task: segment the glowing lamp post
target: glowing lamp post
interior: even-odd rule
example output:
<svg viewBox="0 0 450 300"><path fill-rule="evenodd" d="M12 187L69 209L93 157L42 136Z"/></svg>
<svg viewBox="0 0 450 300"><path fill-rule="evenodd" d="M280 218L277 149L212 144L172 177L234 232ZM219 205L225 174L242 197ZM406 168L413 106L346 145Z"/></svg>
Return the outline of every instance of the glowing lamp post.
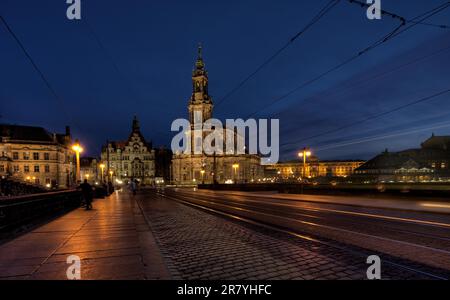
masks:
<svg viewBox="0 0 450 300"><path fill-rule="evenodd" d="M80 180L81 182L80 173L80 153L82 153L84 149L81 147L78 140L77 139L75 143L72 147L72 150L75 151L76 155L76 180Z"/></svg>
<svg viewBox="0 0 450 300"><path fill-rule="evenodd" d="M101 181L103 184L104 180L104 174L105 164L101 163L103 164L100 164L101 174Z"/></svg>
<svg viewBox="0 0 450 300"><path fill-rule="evenodd" d="M303 159L302 177L301 179L302 181L301 190L302 195L303 193L304 182L306 175L306 161L307 157L310 157L312 153L311 152L309 149L310 148L304 148L303 150L298 153L298 156Z"/></svg>
<svg viewBox="0 0 450 300"><path fill-rule="evenodd" d="M204 184L204 177L205 171L203 168L200 172L202 177L202 184Z"/></svg>
<svg viewBox="0 0 450 300"><path fill-rule="evenodd" d="M236 185L237 182L237 171L239 167L239 165L240 164L236 163L232 165L232 167L234 171L234 179Z"/></svg>

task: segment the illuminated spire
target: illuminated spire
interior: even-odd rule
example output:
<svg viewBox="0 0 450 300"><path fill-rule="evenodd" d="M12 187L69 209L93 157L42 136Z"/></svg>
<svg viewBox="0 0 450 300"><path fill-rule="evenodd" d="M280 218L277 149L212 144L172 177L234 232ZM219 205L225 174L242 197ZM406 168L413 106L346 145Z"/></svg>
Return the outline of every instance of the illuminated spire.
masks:
<svg viewBox="0 0 450 300"><path fill-rule="evenodd" d="M196 69L199 70L203 71L205 66L203 61L202 54L202 47L201 43L199 43L198 48L198 54L196 64Z"/></svg>

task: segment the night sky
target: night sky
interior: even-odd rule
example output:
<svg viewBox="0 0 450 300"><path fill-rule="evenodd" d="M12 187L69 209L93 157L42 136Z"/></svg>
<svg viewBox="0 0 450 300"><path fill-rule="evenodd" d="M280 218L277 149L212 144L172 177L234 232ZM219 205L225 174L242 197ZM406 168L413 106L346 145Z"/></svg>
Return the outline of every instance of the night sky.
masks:
<svg viewBox="0 0 450 300"><path fill-rule="evenodd" d="M56 100L4 26L0 24L0 123L43 126L51 131L64 132L64 125L70 125L74 136L79 138L90 155L97 155L106 139L123 140L130 134L132 117L136 114L140 118L143 135L155 145L171 145L170 123L176 118L187 117L187 106L191 91L191 74L199 42L203 43L205 63L210 76L210 95L217 102L301 29L328 1L270 0L176 1L82 0L82 21L68 21L65 0L0 0L0 12L25 46L60 98ZM450 93L347 129L308 140L304 139L357 121L450 88L450 30L422 25L418 25L351 63L257 114L257 118L280 117L281 129L282 159L292 159L299 148L309 146L322 159L367 159L387 148L393 151L417 146L433 132L440 135L450 135ZM261 109L282 95L345 60L393 30L400 22L387 16L380 20L369 21L362 7L342 1L336 7L237 92L214 109L214 116L221 119L243 117ZM410 19L445 2L441 0L384 0L381 7ZM431 23L450 25L450 8L426 21Z"/></svg>

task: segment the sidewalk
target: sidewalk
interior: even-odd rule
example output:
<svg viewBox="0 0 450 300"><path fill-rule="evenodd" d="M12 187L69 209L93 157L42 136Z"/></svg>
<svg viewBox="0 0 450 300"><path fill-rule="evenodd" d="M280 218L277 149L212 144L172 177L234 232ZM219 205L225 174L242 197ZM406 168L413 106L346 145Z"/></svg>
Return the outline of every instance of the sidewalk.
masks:
<svg viewBox="0 0 450 300"><path fill-rule="evenodd" d="M126 192L116 192L109 197L94 201L92 211L77 209L30 232L0 246L0 279L52 279L65 280L67 268L72 265L65 262L70 255L78 255L81 260L81 279L171 279L155 240L136 201Z"/></svg>

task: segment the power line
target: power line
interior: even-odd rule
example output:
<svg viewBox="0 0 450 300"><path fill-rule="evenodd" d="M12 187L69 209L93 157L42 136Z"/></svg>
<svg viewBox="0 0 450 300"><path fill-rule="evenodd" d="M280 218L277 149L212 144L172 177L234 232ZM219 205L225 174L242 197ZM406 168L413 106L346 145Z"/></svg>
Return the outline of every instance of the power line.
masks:
<svg viewBox="0 0 450 300"><path fill-rule="evenodd" d="M384 15L388 15L394 18L398 18L402 19L407 23L411 23L428 26L444 29L450 29L450 26L443 24L437 24L424 22L416 21L413 19L406 19L396 14L388 12L384 10L381 10L381 14ZM367 8L371 7L372 4L368 4L364 2L356 0L347 0L348 2L353 3L359 4L361 7L365 7Z"/></svg>
<svg viewBox="0 0 450 300"><path fill-rule="evenodd" d="M84 22L81 22L85 25L89 32L92 36L107 59L111 64L116 72L125 84L128 90L134 97L138 105L140 104L139 101L137 94L133 88L132 88L131 84L126 76L121 71L117 64L113 58L110 53L106 48L98 35L86 19L84 19Z"/></svg>
<svg viewBox="0 0 450 300"><path fill-rule="evenodd" d="M252 78L267 65L271 62L277 57L297 39L307 31L331 10L341 1L339 0L331 0L323 7L303 29L296 34L285 44L267 59L243 80L236 86L227 93L215 104L216 107L220 106L227 99L241 88Z"/></svg>
<svg viewBox="0 0 450 300"><path fill-rule="evenodd" d="M4 17L0 15L0 19L6 28L7 30L14 39L35 70L43 81L48 89L57 101L58 103L61 107L63 112L67 118L72 120L72 124L73 122L75 124L65 109L65 104L62 98L58 96L58 95L44 74L40 69L31 56L23 44L14 32L7 22Z"/></svg>
<svg viewBox="0 0 450 300"><path fill-rule="evenodd" d="M443 53L450 50L450 45L440 49L436 51L414 59L396 67L379 73L369 78L367 78L357 81L353 84L349 86L342 87L333 93L326 94L327 97L331 96L335 96L340 93L344 92L348 92L358 87L367 82L371 82L384 76L398 71L404 68L426 60L435 56ZM312 100L318 96L311 96L313 97L306 98L305 101ZM269 117L273 117L278 115L281 113L277 113L272 115Z"/></svg>
<svg viewBox="0 0 450 300"><path fill-rule="evenodd" d="M412 130L402 131L385 135L376 135L359 139L348 140L343 142L339 143L324 145L318 147L314 149L316 152L348 146L358 144L379 140L396 137L426 131L450 127L450 122L441 122L435 123L430 125L426 127L420 127Z"/></svg>
<svg viewBox="0 0 450 300"><path fill-rule="evenodd" d="M414 105L428 101L445 94L449 93L450 89L447 89L434 94L414 101L406 104L401 105L389 110L373 115L361 120L339 127L319 134L314 135L298 140L291 142L280 144L283 146L291 145L303 142L308 140L326 135L361 124L371 120L373 120L387 115L398 111Z"/></svg>
<svg viewBox="0 0 450 300"><path fill-rule="evenodd" d="M403 29L402 29L406 24L405 19L400 17L400 20L403 20L401 24L389 33L369 46L359 52L346 60L331 68L317 76L305 82L279 97L278 97L263 107L246 116L247 119L263 111L277 103L285 99L291 95L304 88L321 79L331 73L341 68L365 54L370 51L378 47L402 33L420 24L424 21L428 19L447 8L450 6L450 2L447 2L412 19L416 23L414 23Z"/></svg>

